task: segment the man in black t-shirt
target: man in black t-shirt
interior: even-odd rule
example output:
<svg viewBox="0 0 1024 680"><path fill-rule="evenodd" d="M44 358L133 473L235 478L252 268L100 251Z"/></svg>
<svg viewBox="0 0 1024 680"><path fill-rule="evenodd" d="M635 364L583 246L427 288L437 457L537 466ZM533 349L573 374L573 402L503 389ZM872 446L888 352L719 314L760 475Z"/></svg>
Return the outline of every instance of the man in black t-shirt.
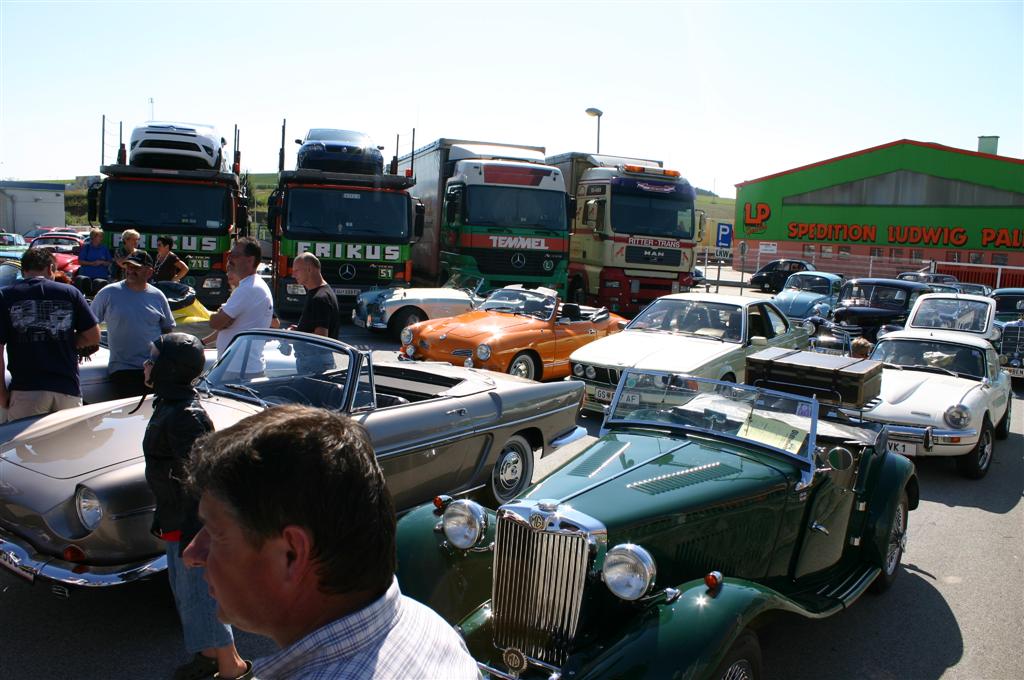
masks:
<svg viewBox="0 0 1024 680"><path fill-rule="evenodd" d="M338 339L340 317L337 299L333 290L322 277L320 261L311 253L306 252L295 257L293 268L293 276L307 291L305 304L298 323L290 329ZM296 350L296 368L301 373L321 373L333 369L333 353L328 350L321 351L308 345Z"/></svg>
<svg viewBox="0 0 1024 680"><path fill-rule="evenodd" d="M296 256L293 266L293 275L296 281L306 289L307 293L304 307L298 323L292 329L337 339L340 325L340 316L337 298L333 290L324 279L321 272L321 264L317 257L311 253L307 252Z"/></svg>
<svg viewBox="0 0 1024 680"><path fill-rule="evenodd" d="M0 376L4 376L5 364L3 349L7 352L6 368L10 371L12 378L10 388L0 378L0 407L8 408L7 417L12 420L78 406L82 403L78 365L79 348L98 347L100 338L98 322L83 294L73 286L53 281L56 265L53 256L47 249L28 249L22 257L23 279L0 290Z"/></svg>

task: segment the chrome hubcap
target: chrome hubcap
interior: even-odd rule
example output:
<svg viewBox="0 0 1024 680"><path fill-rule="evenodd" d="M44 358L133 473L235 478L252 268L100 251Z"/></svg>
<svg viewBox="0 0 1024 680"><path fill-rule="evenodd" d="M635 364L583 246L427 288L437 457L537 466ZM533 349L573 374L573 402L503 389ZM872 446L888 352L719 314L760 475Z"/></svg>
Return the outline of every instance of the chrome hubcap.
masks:
<svg viewBox="0 0 1024 680"><path fill-rule="evenodd" d="M497 472L497 477L500 487L504 490L510 490L516 488L522 476L522 454L517 450L513 449L506 452L501 462Z"/></svg>
<svg viewBox="0 0 1024 680"><path fill-rule="evenodd" d="M740 659L733 663L723 674L722 680L753 680L753 670L750 662L744 659Z"/></svg>
<svg viewBox="0 0 1024 680"><path fill-rule="evenodd" d="M896 515L893 522L886 559L886 574L893 574L899 562L900 556L906 545L905 513L902 504L897 506Z"/></svg>
<svg viewBox="0 0 1024 680"><path fill-rule="evenodd" d="M533 369L531 361L524 357L522 357L514 361L510 369L510 374L520 377L529 379L533 379Z"/></svg>
<svg viewBox="0 0 1024 680"><path fill-rule="evenodd" d="M992 438L988 430L983 430L981 437L982 437L979 447L978 464L978 468L982 470L986 469L990 461L993 448Z"/></svg>

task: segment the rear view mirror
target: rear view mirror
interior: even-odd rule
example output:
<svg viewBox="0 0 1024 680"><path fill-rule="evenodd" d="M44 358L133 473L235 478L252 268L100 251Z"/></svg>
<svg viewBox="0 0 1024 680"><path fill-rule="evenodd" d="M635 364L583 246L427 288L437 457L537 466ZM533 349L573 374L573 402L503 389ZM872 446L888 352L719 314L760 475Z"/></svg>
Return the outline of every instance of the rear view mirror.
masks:
<svg viewBox="0 0 1024 680"><path fill-rule="evenodd" d="M768 345L767 338L763 336L752 336L750 340L750 346L764 347Z"/></svg>
<svg viewBox="0 0 1024 680"><path fill-rule="evenodd" d="M90 224L97 220L100 183L94 183L89 186L87 193L87 219Z"/></svg>

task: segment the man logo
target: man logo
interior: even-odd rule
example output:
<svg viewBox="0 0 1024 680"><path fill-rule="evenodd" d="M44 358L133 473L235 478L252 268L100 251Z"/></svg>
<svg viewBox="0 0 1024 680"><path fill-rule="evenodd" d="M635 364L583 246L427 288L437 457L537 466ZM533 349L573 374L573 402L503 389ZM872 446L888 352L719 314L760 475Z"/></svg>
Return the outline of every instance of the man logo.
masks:
<svg viewBox="0 0 1024 680"><path fill-rule="evenodd" d="M354 279L357 273L356 267L351 264L346 264L339 268L339 275L341 279L348 281Z"/></svg>
<svg viewBox="0 0 1024 680"><path fill-rule="evenodd" d="M517 269L521 269L525 266L527 261L526 256L522 253L517 252L512 256L510 261L512 266Z"/></svg>

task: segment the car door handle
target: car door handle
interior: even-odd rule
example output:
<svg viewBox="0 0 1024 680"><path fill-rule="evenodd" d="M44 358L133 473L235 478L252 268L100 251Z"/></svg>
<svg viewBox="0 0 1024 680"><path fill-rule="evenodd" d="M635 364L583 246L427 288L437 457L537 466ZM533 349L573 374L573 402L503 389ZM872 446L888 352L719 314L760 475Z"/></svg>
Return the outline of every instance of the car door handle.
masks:
<svg viewBox="0 0 1024 680"><path fill-rule="evenodd" d="M811 524L810 528L815 531L822 533L827 536L830 535L829 530L823 525L817 522Z"/></svg>
<svg viewBox="0 0 1024 680"><path fill-rule="evenodd" d="M467 415L467 409L462 407L446 411L446 415L450 415L465 416Z"/></svg>

